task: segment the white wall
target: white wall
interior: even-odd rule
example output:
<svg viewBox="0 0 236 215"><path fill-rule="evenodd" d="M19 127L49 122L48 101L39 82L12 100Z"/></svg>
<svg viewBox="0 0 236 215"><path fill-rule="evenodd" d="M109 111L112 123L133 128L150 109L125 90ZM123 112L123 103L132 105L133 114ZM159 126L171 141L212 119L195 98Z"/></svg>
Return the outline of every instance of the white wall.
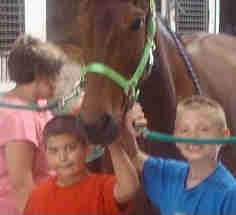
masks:
<svg viewBox="0 0 236 215"><path fill-rule="evenodd" d="M209 0L209 32L212 33L217 33L215 34L219 33L219 29L220 15L220 0Z"/></svg>
<svg viewBox="0 0 236 215"><path fill-rule="evenodd" d="M25 32L30 34L43 40L46 40L46 0L25 0Z"/></svg>

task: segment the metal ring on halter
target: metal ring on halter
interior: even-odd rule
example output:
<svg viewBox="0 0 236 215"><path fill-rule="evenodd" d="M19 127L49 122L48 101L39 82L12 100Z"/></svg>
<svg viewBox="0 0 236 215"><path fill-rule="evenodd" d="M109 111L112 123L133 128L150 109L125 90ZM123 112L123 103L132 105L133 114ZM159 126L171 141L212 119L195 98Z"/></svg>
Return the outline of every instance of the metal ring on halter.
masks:
<svg viewBox="0 0 236 215"><path fill-rule="evenodd" d="M80 88L83 92L87 83L87 81L85 77L81 77L80 82Z"/></svg>
<svg viewBox="0 0 236 215"><path fill-rule="evenodd" d="M77 81L76 81L74 85L70 94L62 97L61 101L58 104L59 109L62 110L69 101L75 97L78 97L81 93L84 90L82 89L81 88L81 83L83 79L82 77Z"/></svg>
<svg viewBox="0 0 236 215"><path fill-rule="evenodd" d="M126 93L126 94L128 98L128 102L129 100L128 105L128 109L132 107L133 105L138 99L140 92L140 90L135 88L136 87L131 85Z"/></svg>
<svg viewBox="0 0 236 215"><path fill-rule="evenodd" d="M154 57L153 53L155 49L154 45L152 49L150 49L149 58L147 66L147 71L146 69L147 76L149 76L152 70L154 63Z"/></svg>

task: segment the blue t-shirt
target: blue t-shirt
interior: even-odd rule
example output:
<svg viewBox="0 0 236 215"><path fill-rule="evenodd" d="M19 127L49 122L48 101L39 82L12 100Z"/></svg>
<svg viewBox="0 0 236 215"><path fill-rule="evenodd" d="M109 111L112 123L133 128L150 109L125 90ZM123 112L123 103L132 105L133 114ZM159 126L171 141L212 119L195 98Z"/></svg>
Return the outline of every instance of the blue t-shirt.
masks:
<svg viewBox="0 0 236 215"><path fill-rule="evenodd" d="M186 189L185 182L188 172L188 166L186 162L149 157L147 161L145 162L143 170L143 180L145 193L154 205L160 209L162 215L236 215L236 180L224 166L220 161L218 164L213 173L210 175L198 185L190 189Z"/></svg>

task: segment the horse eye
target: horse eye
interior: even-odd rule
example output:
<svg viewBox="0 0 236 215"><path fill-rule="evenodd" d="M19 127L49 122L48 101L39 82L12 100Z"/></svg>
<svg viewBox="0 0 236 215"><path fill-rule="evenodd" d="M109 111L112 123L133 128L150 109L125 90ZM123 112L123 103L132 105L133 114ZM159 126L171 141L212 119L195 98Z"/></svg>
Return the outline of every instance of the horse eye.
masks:
<svg viewBox="0 0 236 215"><path fill-rule="evenodd" d="M139 30L142 26L144 23L144 22L143 18L138 18L134 20L130 26L130 30L135 31Z"/></svg>

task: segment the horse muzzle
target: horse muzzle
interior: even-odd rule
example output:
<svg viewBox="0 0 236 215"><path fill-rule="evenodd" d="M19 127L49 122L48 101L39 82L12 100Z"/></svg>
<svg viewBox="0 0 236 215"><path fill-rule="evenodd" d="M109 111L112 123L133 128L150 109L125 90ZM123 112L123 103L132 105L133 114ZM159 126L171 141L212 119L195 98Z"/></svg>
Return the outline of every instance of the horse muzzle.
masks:
<svg viewBox="0 0 236 215"><path fill-rule="evenodd" d="M118 123L115 122L114 118L110 115L106 113L105 113L101 115L101 117L92 124L86 124L86 127L88 135L89 143L94 144L100 145L111 144L118 136L119 130Z"/></svg>

